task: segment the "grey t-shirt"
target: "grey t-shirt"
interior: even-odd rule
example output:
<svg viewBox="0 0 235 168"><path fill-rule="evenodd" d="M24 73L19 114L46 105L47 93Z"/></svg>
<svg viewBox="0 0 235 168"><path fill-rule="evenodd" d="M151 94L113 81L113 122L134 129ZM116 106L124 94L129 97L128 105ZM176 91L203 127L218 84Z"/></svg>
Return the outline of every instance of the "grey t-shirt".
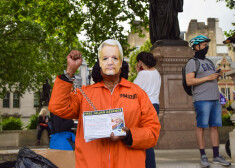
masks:
<svg viewBox="0 0 235 168"><path fill-rule="evenodd" d="M193 96L193 102L203 100L218 100L220 96L218 86L216 78L215 80L211 81L207 81L198 85L196 85L192 87L194 89L192 90ZM198 59L200 63L200 67L197 74L196 78L199 78L207 76L216 72L215 67L212 63L205 59L204 60ZM186 66L186 74L189 73L196 72L196 64L194 59L190 59Z"/></svg>

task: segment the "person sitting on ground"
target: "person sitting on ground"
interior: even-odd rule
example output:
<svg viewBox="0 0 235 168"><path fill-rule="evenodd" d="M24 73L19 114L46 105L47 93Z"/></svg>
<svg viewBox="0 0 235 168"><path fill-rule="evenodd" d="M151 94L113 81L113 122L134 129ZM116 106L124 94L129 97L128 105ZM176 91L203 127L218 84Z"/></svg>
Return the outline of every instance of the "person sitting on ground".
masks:
<svg viewBox="0 0 235 168"><path fill-rule="evenodd" d="M74 121L71 119L64 119L60 117L56 116L52 113L50 113L52 127L51 132L51 137L49 147L50 145L50 149L67 150L74 150L75 146L75 136L73 132L72 133L72 129L74 126Z"/></svg>
<svg viewBox="0 0 235 168"><path fill-rule="evenodd" d="M49 141L50 139L50 133L51 131L48 125L49 121L50 117L49 119L48 110L44 107L43 107L40 112L39 115L38 119L38 123L37 130L38 128L37 141L37 145L40 145L40 141L43 130L46 130L48 135Z"/></svg>

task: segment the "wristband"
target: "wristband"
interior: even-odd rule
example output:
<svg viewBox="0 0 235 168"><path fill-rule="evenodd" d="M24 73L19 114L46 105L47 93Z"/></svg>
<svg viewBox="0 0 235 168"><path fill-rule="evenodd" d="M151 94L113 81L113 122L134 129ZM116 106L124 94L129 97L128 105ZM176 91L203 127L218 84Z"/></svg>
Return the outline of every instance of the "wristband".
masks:
<svg viewBox="0 0 235 168"><path fill-rule="evenodd" d="M69 76L67 71L65 69L64 71L64 75L68 78L69 82L70 80L72 83L75 78L74 75L72 78Z"/></svg>

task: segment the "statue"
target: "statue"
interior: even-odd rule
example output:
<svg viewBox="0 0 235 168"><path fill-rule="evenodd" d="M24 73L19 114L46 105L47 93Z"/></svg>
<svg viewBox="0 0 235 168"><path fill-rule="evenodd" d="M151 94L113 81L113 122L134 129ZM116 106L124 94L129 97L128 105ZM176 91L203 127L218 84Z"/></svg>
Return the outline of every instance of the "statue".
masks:
<svg viewBox="0 0 235 168"><path fill-rule="evenodd" d="M41 97L41 101L44 101L45 102L45 106L48 106L50 98L50 88L51 90L49 83L48 84L48 80L47 78L46 83L43 84L43 92L41 96L39 97Z"/></svg>
<svg viewBox="0 0 235 168"><path fill-rule="evenodd" d="M183 0L149 0L150 4L150 10L149 8L150 14L150 21L149 25L150 31L150 35L151 43L153 44L158 40L169 39L178 40L180 35L180 32L178 20L178 12L182 12L183 10Z"/></svg>

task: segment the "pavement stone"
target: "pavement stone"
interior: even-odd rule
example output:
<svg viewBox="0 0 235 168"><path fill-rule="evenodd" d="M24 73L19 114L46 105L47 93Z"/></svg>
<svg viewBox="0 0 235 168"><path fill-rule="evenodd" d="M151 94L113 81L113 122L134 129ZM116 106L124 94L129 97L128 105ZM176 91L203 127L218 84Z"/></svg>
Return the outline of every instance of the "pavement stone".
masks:
<svg viewBox="0 0 235 168"><path fill-rule="evenodd" d="M156 164L157 168L201 168L200 159L200 153L198 149L184 149L182 150L155 150L155 152ZM205 151L209 161L211 163L210 168L224 168L225 166L220 165L212 163L213 157L213 153L212 149L206 149ZM232 161L230 157L227 154L225 150L225 146L226 145L222 144L220 146L220 154L227 158L225 159L231 162ZM235 168L235 163L232 163L232 165L228 167L230 168Z"/></svg>

